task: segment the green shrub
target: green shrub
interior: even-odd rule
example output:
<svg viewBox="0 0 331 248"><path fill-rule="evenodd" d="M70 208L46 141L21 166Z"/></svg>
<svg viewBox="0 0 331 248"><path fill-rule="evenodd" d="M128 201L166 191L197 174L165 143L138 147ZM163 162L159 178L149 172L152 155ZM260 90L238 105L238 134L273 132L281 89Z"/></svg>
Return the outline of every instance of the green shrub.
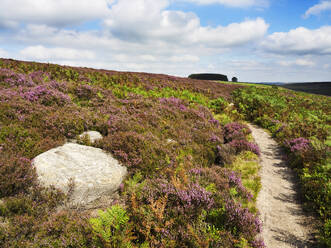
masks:
<svg viewBox="0 0 331 248"><path fill-rule="evenodd" d="M228 102L222 98L218 98L210 101L208 106L215 114L219 114L223 113L223 112L228 105Z"/></svg>
<svg viewBox="0 0 331 248"><path fill-rule="evenodd" d="M98 210L99 217L95 218L91 218L89 221L92 227L93 231L97 238L101 239L104 242L111 247L133 247L131 240L133 239L132 232L132 228L129 222L129 217L126 211L119 205L115 205L105 211Z"/></svg>
<svg viewBox="0 0 331 248"><path fill-rule="evenodd" d="M224 81L228 81L228 79L226 75L219 74L205 73L201 73L199 74L193 74L189 75L189 78L193 79L206 80L213 80Z"/></svg>
<svg viewBox="0 0 331 248"><path fill-rule="evenodd" d="M9 157L6 155L0 156L0 198L2 197L11 196L21 192L27 192L31 186L35 183L36 178L36 174L34 170L31 165L31 161L24 157L18 156L20 157Z"/></svg>
<svg viewBox="0 0 331 248"><path fill-rule="evenodd" d="M327 219L324 225L322 232L321 242L325 245L327 246L325 247L331 247L331 219Z"/></svg>

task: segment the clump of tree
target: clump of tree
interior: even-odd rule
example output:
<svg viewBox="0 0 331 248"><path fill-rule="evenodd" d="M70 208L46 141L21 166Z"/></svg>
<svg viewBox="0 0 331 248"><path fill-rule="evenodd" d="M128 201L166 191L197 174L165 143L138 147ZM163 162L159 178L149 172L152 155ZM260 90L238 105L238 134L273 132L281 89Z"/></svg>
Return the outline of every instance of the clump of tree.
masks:
<svg viewBox="0 0 331 248"><path fill-rule="evenodd" d="M232 80L232 82L238 82L238 78L237 77L233 77Z"/></svg>
<svg viewBox="0 0 331 248"><path fill-rule="evenodd" d="M189 78L193 79L206 80L211 80L224 81L228 81L228 77L226 75L210 73L202 73L198 74L193 74L189 75Z"/></svg>

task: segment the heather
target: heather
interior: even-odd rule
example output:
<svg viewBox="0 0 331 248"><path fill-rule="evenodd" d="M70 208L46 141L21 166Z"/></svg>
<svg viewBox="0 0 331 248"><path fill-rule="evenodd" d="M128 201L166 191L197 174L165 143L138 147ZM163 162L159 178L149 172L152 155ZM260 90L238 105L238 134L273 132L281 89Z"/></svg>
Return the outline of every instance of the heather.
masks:
<svg viewBox="0 0 331 248"><path fill-rule="evenodd" d="M161 75L142 73L129 73L66 67L56 65L0 60L0 200L0 247L264 247L263 242L256 237L262 231L255 204L259 182L257 160L258 148L250 139L248 127L239 121L240 115L230 104L232 91L241 87ZM52 188L46 189L37 184L36 175L30 161L39 154L62 144L87 130L97 130L105 137L93 145L110 153L128 168L128 177L121 187L118 199L91 216L91 212L66 207L67 196ZM79 139L81 143L92 145L85 139ZM255 168L249 170L246 165Z"/></svg>
<svg viewBox="0 0 331 248"><path fill-rule="evenodd" d="M330 167L330 154L331 102L329 97L294 92L275 87L266 87L262 88L252 87L248 87L242 90L238 90L233 93L235 105L240 113L244 115L246 119L259 125L269 130L273 136L283 147L286 152L288 164L296 171L300 181L302 194L306 200L307 209L314 209L315 213L319 216L322 223L320 240L329 246L331 244L330 235L330 216L331 210L330 198L331 194Z"/></svg>
<svg viewBox="0 0 331 248"><path fill-rule="evenodd" d="M247 87L216 82L195 80L156 74L107 71L0 59L0 247L264 247L263 241L256 238L262 229L255 203L260 187L258 156L260 152L259 148L253 141L248 126L244 124L243 119L253 122L269 130L273 136L284 148L289 165L296 171L301 183L301 191L306 200L307 209L312 209L319 215L321 222L320 240L328 246L330 242L330 100L326 97L297 93L275 87ZM128 177L120 188L119 199L101 209L91 217L90 211L66 208L67 196L54 189L45 189L38 185L31 161L34 157L71 139L88 130L98 131L105 137L92 145L87 139L79 139L80 143L98 147L110 153L128 168Z"/></svg>

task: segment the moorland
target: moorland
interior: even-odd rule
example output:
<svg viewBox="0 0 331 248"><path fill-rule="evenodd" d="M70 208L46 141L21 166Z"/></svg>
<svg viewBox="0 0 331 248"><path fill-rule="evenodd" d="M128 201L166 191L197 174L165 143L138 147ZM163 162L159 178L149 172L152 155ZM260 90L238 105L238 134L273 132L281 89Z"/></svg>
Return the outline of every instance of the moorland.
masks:
<svg viewBox="0 0 331 248"><path fill-rule="evenodd" d="M318 94L322 95L331 96L331 82L310 82L312 83L307 82L305 83L294 83L284 84L280 86L282 87L293 90L300 91L313 94Z"/></svg>
<svg viewBox="0 0 331 248"><path fill-rule="evenodd" d="M275 86L259 86L203 81L157 74L109 71L12 60L0 59L0 247L249 247L256 248L265 246L259 235L261 227L256 201L261 185L259 174L259 150L246 123L250 122L265 128L285 151L289 167L294 170L299 180L300 190L306 209L316 216L316 224L321 232L317 236L319 246L331 245L330 197L331 193L330 157L331 135L331 101L329 97L296 92ZM93 145L108 152L128 168L128 176L119 191L120 199L100 210L98 217L91 217L90 212L77 209L58 207L65 203L68 196L54 188L45 188L38 183L36 172L31 164L34 157L50 149L61 145L87 130L99 131L104 137Z"/></svg>

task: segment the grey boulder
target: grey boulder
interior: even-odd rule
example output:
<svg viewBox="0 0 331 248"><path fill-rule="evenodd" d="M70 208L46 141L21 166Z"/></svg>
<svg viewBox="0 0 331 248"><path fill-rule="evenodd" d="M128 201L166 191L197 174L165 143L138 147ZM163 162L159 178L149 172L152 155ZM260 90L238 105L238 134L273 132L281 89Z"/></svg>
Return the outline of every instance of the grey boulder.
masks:
<svg viewBox="0 0 331 248"><path fill-rule="evenodd" d="M113 195L119 187L127 173L127 169L109 154L100 149L72 143L68 143L62 146L52 149L39 155L33 160L33 164L36 170L40 184L47 187L52 185L66 193L70 192L70 204L82 206L86 205L102 197Z"/></svg>

